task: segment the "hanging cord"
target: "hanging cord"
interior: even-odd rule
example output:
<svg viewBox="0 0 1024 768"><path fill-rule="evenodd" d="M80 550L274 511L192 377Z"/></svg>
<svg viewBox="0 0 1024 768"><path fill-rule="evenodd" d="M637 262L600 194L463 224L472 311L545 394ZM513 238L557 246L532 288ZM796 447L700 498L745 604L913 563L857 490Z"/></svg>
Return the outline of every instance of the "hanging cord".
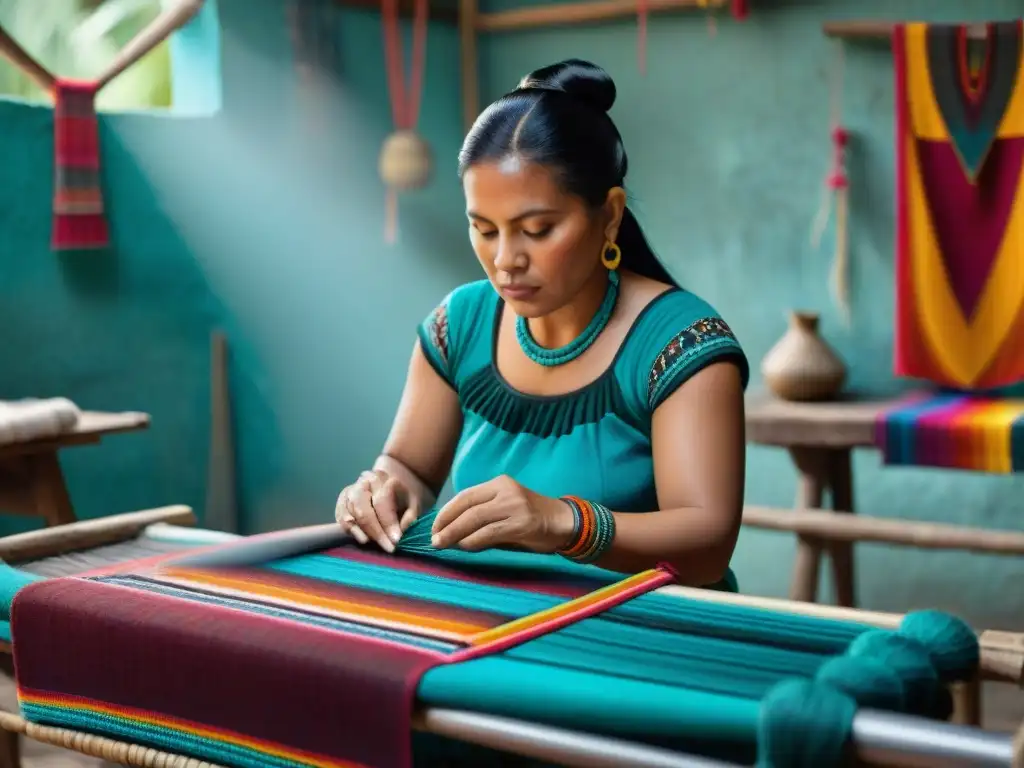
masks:
<svg viewBox="0 0 1024 768"><path fill-rule="evenodd" d="M643 77L647 72L647 48L649 5L649 0L637 0L637 32L638 36L637 45L638 67L639 72Z"/></svg>
<svg viewBox="0 0 1024 768"><path fill-rule="evenodd" d="M697 0L697 5L705 11L707 21L709 37L715 37L717 33L717 21L714 14L714 8L711 4L711 0Z"/></svg>
<svg viewBox="0 0 1024 768"><path fill-rule="evenodd" d="M832 165L825 183L823 198L812 227L811 244L814 249L819 248L830 219L833 197L835 210L835 249L830 279L831 291L841 314L844 324L850 324L848 219L849 213L849 182L846 166L846 153L850 133L842 126L842 107L844 48L841 41L836 43L836 52L831 77L830 112L832 151Z"/></svg>
<svg viewBox="0 0 1024 768"><path fill-rule="evenodd" d="M415 0L414 9L410 71L408 85L405 80L398 0L382 0L382 16L387 79L394 125L398 131L413 131L417 125L420 111L424 76L428 14L428 0ZM398 191L390 185L387 190L385 204L385 240L390 244L396 242L398 233Z"/></svg>

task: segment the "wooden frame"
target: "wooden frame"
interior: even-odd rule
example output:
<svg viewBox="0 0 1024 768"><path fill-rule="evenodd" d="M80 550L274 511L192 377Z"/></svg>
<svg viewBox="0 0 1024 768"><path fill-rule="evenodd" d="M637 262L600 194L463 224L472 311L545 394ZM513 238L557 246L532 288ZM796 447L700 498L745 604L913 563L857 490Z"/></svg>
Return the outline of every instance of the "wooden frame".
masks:
<svg viewBox="0 0 1024 768"><path fill-rule="evenodd" d="M867 20L851 20L825 22L822 27L822 31L826 36L856 40L867 40L888 41L891 37L892 32L896 22ZM983 39L986 32L985 24L966 24L968 37L974 39Z"/></svg>
<svg viewBox="0 0 1024 768"><path fill-rule="evenodd" d="M431 18L457 22L459 29L462 101L464 126L468 131L480 111L480 100L478 75L477 40L480 33L501 32L544 27L596 23L634 16L638 11L637 0L581 0L577 2L557 2L493 12L480 12L479 0L457 0L457 9L445 4L431 10ZM653 13L692 9L715 11L727 7L732 0L648 0L647 11ZM379 8L379 0L335 0L340 6L367 9ZM412 1L401 0L400 13L410 15L412 11Z"/></svg>

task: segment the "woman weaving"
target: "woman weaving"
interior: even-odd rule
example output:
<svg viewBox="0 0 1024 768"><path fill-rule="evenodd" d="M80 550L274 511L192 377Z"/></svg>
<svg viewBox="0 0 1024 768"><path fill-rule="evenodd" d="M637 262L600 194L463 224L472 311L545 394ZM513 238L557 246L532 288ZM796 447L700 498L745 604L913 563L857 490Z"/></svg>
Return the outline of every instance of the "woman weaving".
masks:
<svg viewBox="0 0 1024 768"><path fill-rule="evenodd" d="M637 572L665 562L675 567L683 585L713 585L725 579L740 525L744 475L743 392L748 373L746 358L728 326L706 302L679 287L656 258L625 201L627 159L620 136L609 114L616 86L603 70L585 61L571 60L536 71L480 115L465 140L459 159L472 246L488 279L457 287L421 324L400 406L381 458L339 495L335 517L356 540L393 551L410 524L431 507L450 473L455 496L436 513L431 530L433 547L472 550L514 548L559 555L622 572Z"/></svg>

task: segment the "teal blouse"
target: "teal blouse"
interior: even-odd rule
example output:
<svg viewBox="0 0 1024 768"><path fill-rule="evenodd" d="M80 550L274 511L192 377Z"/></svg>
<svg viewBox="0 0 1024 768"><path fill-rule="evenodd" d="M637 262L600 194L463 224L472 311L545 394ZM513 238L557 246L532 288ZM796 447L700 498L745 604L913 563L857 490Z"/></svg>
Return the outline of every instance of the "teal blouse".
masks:
<svg viewBox="0 0 1024 768"><path fill-rule="evenodd" d="M644 512L658 509L651 441L652 416L659 405L697 372L714 362L729 361L740 367L744 388L749 376L748 362L731 329L709 304L688 291L672 288L654 299L636 318L610 367L595 381L567 395L541 396L520 393L504 380L495 363L495 347L504 302L486 279L456 288L421 322L418 331L423 352L434 369L457 392L465 420L453 463L451 478L455 493L504 474L540 494L556 497L574 495L598 502L617 512Z"/></svg>

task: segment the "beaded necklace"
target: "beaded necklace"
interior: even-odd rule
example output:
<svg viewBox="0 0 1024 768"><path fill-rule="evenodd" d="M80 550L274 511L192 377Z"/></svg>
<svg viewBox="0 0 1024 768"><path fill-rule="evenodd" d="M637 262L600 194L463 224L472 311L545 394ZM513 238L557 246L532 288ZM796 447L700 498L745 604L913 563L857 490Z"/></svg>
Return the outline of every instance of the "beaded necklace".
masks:
<svg viewBox="0 0 1024 768"><path fill-rule="evenodd" d="M609 322L617 302L619 291L619 276L616 270L609 270L609 282L604 298L595 315L580 335L564 346L552 349L542 347L532 338L526 318L520 317L516 318L516 335L523 352L534 362L547 367L553 367L567 363L579 357L593 344Z"/></svg>

